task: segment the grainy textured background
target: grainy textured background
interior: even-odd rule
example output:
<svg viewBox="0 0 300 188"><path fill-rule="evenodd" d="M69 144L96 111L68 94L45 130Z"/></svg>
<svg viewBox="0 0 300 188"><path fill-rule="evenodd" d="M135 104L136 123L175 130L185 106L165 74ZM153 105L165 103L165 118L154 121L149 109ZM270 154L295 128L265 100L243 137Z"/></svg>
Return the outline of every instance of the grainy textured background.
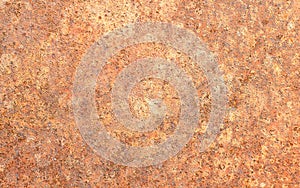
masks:
<svg viewBox="0 0 300 188"><path fill-rule="evenodd" d="M212 0L196 1L126 1L33 1L0 0L0 7L0 118L0 187L92 187L96 186L109 187L198 187L202 186L211 187L253 186L268 187L274 185L299 186L300 136L299 70L300 66L299 25L300 7L297 0L286 1L282 0L264 1L241 0L235 1ZM197 149L200 141L196 138L204 132L210 109L210 94L205 85L199 88L199 96L202 100L201 105L205 112L201 115L199 127L190 143L177 155L160 165L142 168L133 168L117 165L98 156L83 140L75 124L71 104L72 85L76 68L87 49L105 33L130 23L146 21L171 23L193 31L204 41L217 58L228 88L229 108L222 130L214 144L204 153L199 153ZM119 68L137 58L146 56L163 57L176 60L190 74L196 73L195 82L204 83L205 79L201 71L191 68L188 57L160 44L142 44L125 49L112 58L109 65L99 77L97 87L97 98L98 112L107 128L117 139L132 145L150 145L166 138L174 128L172 122L176 122L176 115L180 107L176 101L176 91L166 83L154 79L145 81L134 90L131 98L132 110L136 116L143 117L150 113L142 97L161 95L172 109L169 120L161 130L144 135L127 132L118 126L110 111L108 93L110 84L118 73Z"/></svg>

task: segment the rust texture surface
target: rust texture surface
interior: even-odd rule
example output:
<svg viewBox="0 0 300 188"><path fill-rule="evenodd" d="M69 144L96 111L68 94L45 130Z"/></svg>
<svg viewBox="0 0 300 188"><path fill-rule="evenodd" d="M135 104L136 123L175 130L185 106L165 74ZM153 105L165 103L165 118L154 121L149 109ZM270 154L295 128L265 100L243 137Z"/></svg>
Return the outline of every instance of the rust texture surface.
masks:
<svg viewBox="0 0 300 188"><path fill-rule="evenodd" d="M300 37L300 4L298 0L239 0L235 1L213 0L152 0L100 0L73 0L69 1L49 0L0 0L0 187L273 187L300 187Z"/></svg>

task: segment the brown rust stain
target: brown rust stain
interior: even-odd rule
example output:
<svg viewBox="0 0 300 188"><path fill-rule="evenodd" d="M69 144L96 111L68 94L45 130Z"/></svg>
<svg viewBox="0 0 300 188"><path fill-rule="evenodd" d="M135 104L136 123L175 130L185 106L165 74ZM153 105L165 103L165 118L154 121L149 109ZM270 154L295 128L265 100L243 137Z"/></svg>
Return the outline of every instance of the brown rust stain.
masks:
<svg viewBox="0 0 300 188"><path fill-rule="evenodd" d="M53 187L103 187L161 187L168 186L183 187L222 186L226 187L245 186L265 187L286 185L290 187L299 185L300 134L299 69L299 29L299 3L295 1L254 1L250 0L230 1L178 1L82 1L24 1L1 0L0 5L0 128L0 187L7 187ZM191 74L200 75L193 79L198 86L202 110L199 128L190 142L179 154L160 165L143 168L133 168L116 165L95 154L82 139L74 121L71 103L72 85L76 68L87 48L106 32L130 23L146 21L167 22L181 26L194 32L205 42L217 58L228 88L229 108L222 130L214 144L204 153L198 153L199 142L197 138L205 129L210 108L210 95L200 70L194 69L184 55L159 44L147 44L128 48L118 54L111 60L112 64L98 79L99 97L98 114L104 109L109 111L109 104L105 98L105 91L109 92L109 87L105 88L120 70L116 67L142 56L160 56L175 60ZM148 145L156 138L157 142L172 134L172 126L176 126L176 114L178 110L175 91L163 82L147 80L143 89L142 85L136 88L131 99L133 112L135 104L145 105L138 96L144 96L146 88L153 90L153 96L162 90L166 103L174 106L171 112L175 125L167 124L160 130L147 136L141 141L140 136L108 127L109 132L117 131L115 137L131 145ZM142 107L145 112L136 110L136 115L147 116L147 108ZM108 125L115 120L104 118Z"/></svg>

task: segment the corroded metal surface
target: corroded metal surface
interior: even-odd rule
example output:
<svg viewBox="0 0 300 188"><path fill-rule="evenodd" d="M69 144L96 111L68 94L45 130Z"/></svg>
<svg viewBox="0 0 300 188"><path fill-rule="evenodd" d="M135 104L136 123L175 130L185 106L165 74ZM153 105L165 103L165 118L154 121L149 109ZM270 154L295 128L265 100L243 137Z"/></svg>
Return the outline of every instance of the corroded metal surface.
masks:
<svg viewBox="0 0 300 188"><path fill-rule="evenodd" d="M0 182L0 187L183 187L235 187L242 186L267 187L276 186L298 187L300 174L299 169L299 105L299 2L276 0L268 1L245 0L239 1L176 1L80 1L49 1L1 0L0 5ZM184 33L179 37L166 37L166 29L155 30L148 27L141 27L134 32L146 35L136 35L135 41L144 41L129 45L131 39L123 42L120 48L105 51L113 54L100 65L95 60L92 83L88 81L89 75L81 74L79 70L84 67L84 57L89 57L91 47L103 46L100 39L129 25L141 25L145 23L165 23L188 32L201 40L200 45L189 46L191 50L202 46L214 59L226 85L228 101L223 123L216 122L220 127L208 134L211 116L219 111L213 111L219 97L214 97L214 88L202 61L195 60L190 52L184 52L182 44L190 40ZM78 119L80 112L74 105L74 95L81 87L75 84L78 79L89 86L93 108L93 117L97 116L97 123L88 125L101 125L92 128L106 131L110 137L129 148L154 147L168 142L180 128L180 116L188 114L189 106L183 111L182 105L192 104L189 96L186 104L183 99L186 93L196 95L199 114L189 119L192 129L183 130L184 141L178 140L180 144L162 154L163 158L157 158L144 164L140 157L145 156L146 151L129 156L115 152L109 152L113 157L105 156L94 147L101 148L93 132L82 131ZM170 82L173 76L182 74L182 85ZM126 36L120 36L114 45L118 45ZM127 163L130 158L140 162ZM156 34L165 40L159 41ZM167 72L175 67L177 71ZM120 156L126 159L122 164ZM183 86L191 82L191 87ZM128 83L130 88L122 87ZM93 51L96 56L100 51ZM133 80L141 75L140 80ZM86 113L92 108L86 108Z"/></svg>

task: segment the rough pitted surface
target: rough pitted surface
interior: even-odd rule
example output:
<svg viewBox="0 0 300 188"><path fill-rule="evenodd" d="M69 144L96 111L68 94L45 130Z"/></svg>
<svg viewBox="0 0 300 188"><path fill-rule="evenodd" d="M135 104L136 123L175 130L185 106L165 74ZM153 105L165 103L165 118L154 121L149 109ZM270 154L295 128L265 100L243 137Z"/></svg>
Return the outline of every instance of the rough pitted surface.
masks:
<svg viewBox="0 0 300 188"><path fill-rule="evenodd" d="M300 156L300 113L299 108L300 84L299 29L300 6L296 0L286 1L281 0L263 1L256 0L230 1L181 1L177 0L165 1L65 1L1 0L0 5L0 163L0 187L169 187L228 187L247 186L264 187L277 186L298 187L300 182L299 162ZM199 100L200 113L197 126L191 139L179 153L160 164L146 167L129 167L114 163L97 154L85 141L75 121L72 99L72 91L77 69L88 49L106 33L133 23L144 23L146 22L159 22L168 23L193 32L206 46L216 59L225 81L228 99L226 115L215 140L204 152L200 152L201 137L207 129L213 102L209 82L203 71L188 55L169 46L157 43L143 43L127 47L115 53L96 80L95 101L97 112L101 122L112 137L131 146L148 146L161 143L170 138L177 128L181 108L180 93L169 83L156 78L145 79L134 86L128 99L128 103L133 116L137 118L147 118L152 113L150 102L157 98L162 100L166 108L166 116L161 125L154 131L142 133L129 130L112 115L111 93L115 81L122 72L124 67L143 58L162 58L175 63L193 80Z"/></svg>

